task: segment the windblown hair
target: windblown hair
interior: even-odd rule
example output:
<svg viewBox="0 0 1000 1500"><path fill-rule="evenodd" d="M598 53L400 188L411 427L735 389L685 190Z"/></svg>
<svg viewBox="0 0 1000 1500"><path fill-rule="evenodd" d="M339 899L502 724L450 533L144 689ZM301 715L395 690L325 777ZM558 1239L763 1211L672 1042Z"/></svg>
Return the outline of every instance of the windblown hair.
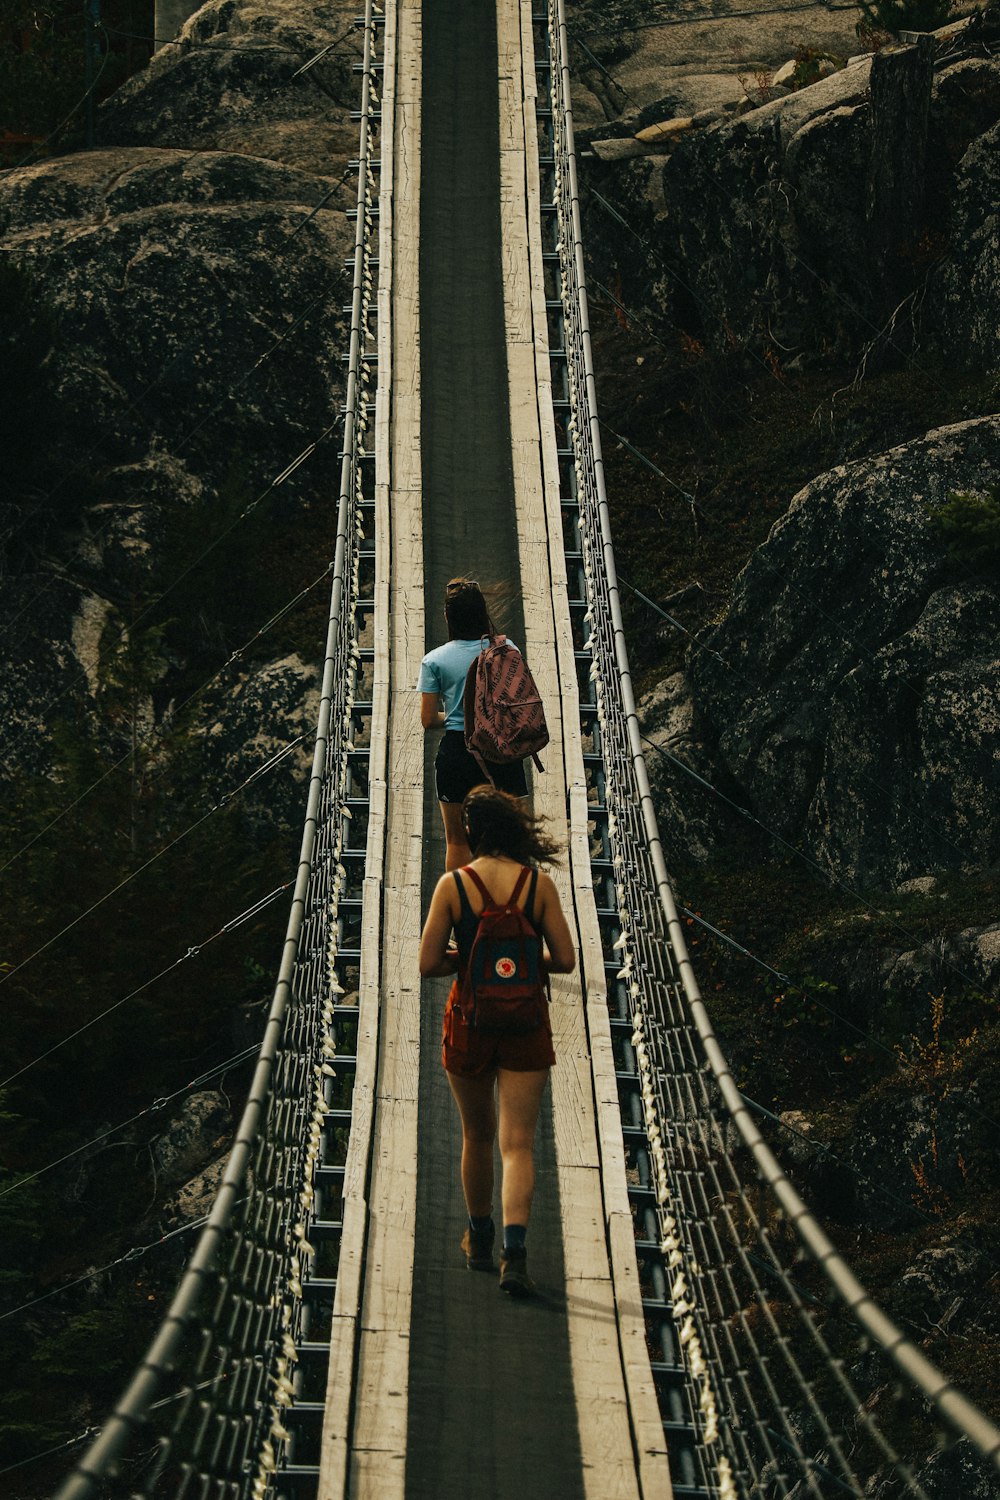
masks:
<svg viewBox="0 0 1000 1500"><path fill-rule="evenodd" d="M496 634L496 629L488 609L486 598L478 582L465 577L458 577L447 583L445 595L445 611L450 639L460 639L469 640Z"/></svg>
<svg viewBox="0 0 1000 1500"><path fill-rule="evenodd" d="M516 860L523 864L556 863L562 847L544 832L543 822L528 811L516 797L487 785L474 787L467 795L463 804L463 821L473 856L498 856Z"/></svg>

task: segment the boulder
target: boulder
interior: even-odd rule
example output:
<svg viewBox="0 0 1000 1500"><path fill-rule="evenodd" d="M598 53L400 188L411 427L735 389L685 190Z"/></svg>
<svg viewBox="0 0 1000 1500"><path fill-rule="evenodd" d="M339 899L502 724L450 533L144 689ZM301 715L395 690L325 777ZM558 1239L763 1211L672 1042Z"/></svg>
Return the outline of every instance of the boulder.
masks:
<svg viewBox="0 0 1000 1500"><path fill-rule="evenodd" d="M781 346L792 359L805 351L824 360L852 358L869 344L868 367L900 361L918 336L968 366L995 367L999 345L997 192L999 57L981 53L970 39L960 37L932 75L933 46L895 49L877 64L864 55L806 87L784 94L789 85L747 72L747 95L732 118L712 121L709 130L678 129L678 122L698 115L677 89L634 114L636 133L671 131L674 147L663 169L663 210L655 229L636 217L629 182L594 183L647 243L648 249L585 204L587 245L602 239L601 260L613 260L628 305L668 318L721 357L742 346L761 353ZM874 114L870 88L877 73Z"/></svg>
<svg viewBox="0 0 1000 1500"><path fill-rule="evenodd" d="M101 145L149 145L221 150L263 157L322 174L339 174L357 146L357 127L350 119L358 88L351 69L361 55L360 35L350 27L358 7L346 0L292 6L284 0L264 6L256 0L210 0L188 20L177 41L157 51L146 70L133 76L100 108L98 130ZM304 73L298 71L326 47L332 49Z"/></svg>
<svg viewBox="0 0 1000 1500"><path fill-rule="evenodd" d="M168 1223L176 1224L203 1218L209 1213L217 1195L225 1168L227 1156L223 1156L190 1179L164 1206L162 1212Z"/></svg>
<svg viewBox="0 0 1000 1500"><path fill-rule="evenodd" d="M590 149L602 161L618 161L644 155L647 149L640 141L633 137L616 137L614 138L592 140Z"/></svg>
<svg viewBox="0 0 1000 1500"><path fill-rule="evenodd" d="M60 406L60 468L76 482L57 484L39 522L45 550L26 532L8 562L0 613L8 632L0 691L0 707L15 730L3 747L6 774L52 771L58 718L88 723L99 745L110 740L97 710L102 664L140 601L156 596L179 572L179 557L193 555L328 425L342 391L347 275L341 265L354 236L338 194L322 202L336 183L269 161L231 154L136 148L81 153L10 173L0 183L8 254L30 269L61 323L62 343L54 378ZM306 465L268 504L293 509L326 495L325 476Z"/></svg>
<svg viewBox="0 0 1000 1500"><path fill-rule="evenodd" d="M319 704L320 668L293 655L240 672L235 679L224 678L203 697L201 721L194 734L199 743L198 766L199 788L207 804L236 792L239 807L256 823L279 827L299 827L304 809L303 787L309 776ZM244 790L238 790L248 778L262 771L260 777ZM301 736L301 744L288 749ZM272 769L264 769L279 756Z"/></svg>
<svg viewBox="0 0 1000 1500"><path fill-rule="evenodd" d="M232 1123L228 1101L222 1093L212 1090L202 1090L188 1096L156 1140L153 1149L161 1179L167 1186L184 1183L227 1143L231 1135Z"/></svg>
<svg viewBox="0 0 1000 1500"><path fill-rule="evenodd" d="M921 322L928 336L942 351L967 368L996 368L1000 341L1000 175L1000 123L971 144L958 165L948 231L947 257L931 275Z"/></svg>
<svg viewBox="0 0 1000 1500"><path fill-rule="evenodd" d="M689 682L682 671L667 678L643 696L637 707L644 740L645 759L660 832L668 862L675 865L680 861L702 863L725 847L740 817L704 784L718 774L706 749Z"/></svg>
<svg viewBox="0 0 1000 1500"><path fill-rule="evenodd" d="M728 616L688 662L695 710L719 766L743 791L757 817L783 835L803 844L817 860L853 881L892 888L915 875L992 866L1000 857L1000 809L990 791L1000 748L1000 590L971 578L953 577L926 514L954 490L981 490L1000 483L1000 416L945 427L877 457L834 469L801 490L736 582Z"/></svg>

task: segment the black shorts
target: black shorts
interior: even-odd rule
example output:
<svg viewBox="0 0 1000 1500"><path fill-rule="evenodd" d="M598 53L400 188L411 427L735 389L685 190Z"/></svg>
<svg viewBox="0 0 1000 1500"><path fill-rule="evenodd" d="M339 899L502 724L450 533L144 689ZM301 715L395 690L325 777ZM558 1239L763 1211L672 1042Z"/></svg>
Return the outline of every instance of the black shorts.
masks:
<svg viewBox="0 0 1000 1500"><path fill-rule="evenodd" d="M466 747L463 730L445 730L435 757L435 778L438 801L450 803L461 803L473 787L488 783L479 764ZM517 761L489 767L496 787L517 797L525 797L528 791L523 761Z"/></svg>

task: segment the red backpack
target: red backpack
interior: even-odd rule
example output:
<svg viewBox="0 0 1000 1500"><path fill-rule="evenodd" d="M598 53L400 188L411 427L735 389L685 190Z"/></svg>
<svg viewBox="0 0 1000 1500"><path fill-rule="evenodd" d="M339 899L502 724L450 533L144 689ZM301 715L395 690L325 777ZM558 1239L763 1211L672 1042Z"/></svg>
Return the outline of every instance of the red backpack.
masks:
<svg viewBox="0 0 1000 1500"><path fill-rule="evenodd" d="M549 981L542 968L542 939L517 901L531 870L524 866L507 903L499 907L476 872L466 865L463 870L485 899L465 972L460 979L458 1005L466 1024L478 1029L507 1032L527 1032L536 1029L545 1020Z"/></svg>
<svg viewBox="0 0 1000 1500"><path fill-rule="evenodd" d="M490 643L470 665L466 678L463 703L466 746L491 782L488 763L510 763L531 756L539 770L543 770L537 752L550 742L544 712L536 684L522 655L502 635L484 638Z"/></svg>

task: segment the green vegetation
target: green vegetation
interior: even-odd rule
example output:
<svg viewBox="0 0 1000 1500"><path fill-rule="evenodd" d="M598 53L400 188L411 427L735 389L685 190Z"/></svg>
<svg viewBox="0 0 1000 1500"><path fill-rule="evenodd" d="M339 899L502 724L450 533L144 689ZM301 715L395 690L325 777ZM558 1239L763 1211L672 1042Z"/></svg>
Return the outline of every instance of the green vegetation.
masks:
<svg viewBox="0 0 1000 1500"><path fill-rule="evenodd" d="M1000 490L994 489L984 493L951 493L945 503L928 511L931 528L939 538L948 557L959 569L995 578L1000 574Z"/></svg>

